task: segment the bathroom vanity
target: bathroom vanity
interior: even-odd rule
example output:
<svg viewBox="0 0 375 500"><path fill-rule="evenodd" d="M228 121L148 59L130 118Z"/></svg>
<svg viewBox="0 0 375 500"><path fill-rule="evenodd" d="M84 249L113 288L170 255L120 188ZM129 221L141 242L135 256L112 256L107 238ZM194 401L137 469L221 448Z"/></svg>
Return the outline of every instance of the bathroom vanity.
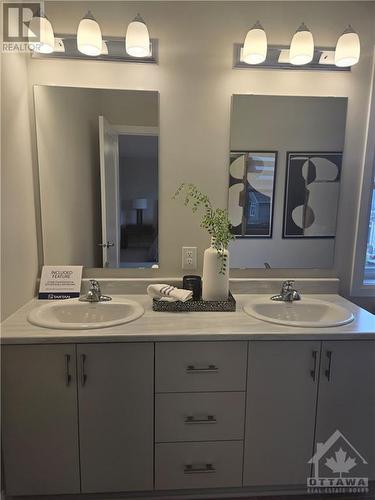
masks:
<svg viewBox="0 0 375 500"><path fill-rule="evenodd" d="M3 446L7 495L39 495L116 492L145 492L167 496L178 489L191 493L197 490L229 492L233 495L251 491L304 490L312 469L311 460L318 443L323 443L338 429L366 459L367 464L357 463L356 476L375 480L375 317L337 295L324 295L325 300L348 308L356 318L347 325L324 329L289 327L264 322L246 315L242 309L252 295L236 295L237 311L233 313L154 313L148 298L140 295L127 296L143 305L146 313L134 323L94 330L54 330L30 325L25 318L39 303L34 299L5 322L3 328Z"/></svg>

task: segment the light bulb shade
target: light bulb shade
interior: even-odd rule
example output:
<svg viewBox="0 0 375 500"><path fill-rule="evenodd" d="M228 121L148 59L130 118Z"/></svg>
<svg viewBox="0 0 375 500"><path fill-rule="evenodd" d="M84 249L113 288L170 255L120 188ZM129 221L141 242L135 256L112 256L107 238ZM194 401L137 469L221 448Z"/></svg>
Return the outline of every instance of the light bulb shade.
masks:
<svg viewBox="0 0 375 500"><path fill-rule="evenodd" d="M136 209L147 209L147 199L139 198L133 200L133 208Z"/></svg>
<svg viewBox="0 0 375 500"><path fill-rule="evenodd" d="M80 21L77 32L77 47L80 52L86 55L91 56L97 56L101 54L102 48L102 37L101 30L99 25L90 12Z"/></svg>
<svg viewBox="0 0 375 500"><path fill-rule="evenodd" d="M292 39L289 54L289 62L294 65L302 65L307 64L312 61L314 54L314 43L313 36L309 29L302 23L299 29L297 30Z"/></svg>
<svg viewBox="0 0 375 500"><path fill-rule="evenodd" d="M267 37L265 32L262 26L257 22L253 28L249 30L245 39L244 45L242 51L242 59L245 63L250 64L259 64L265 61L267 54Z"/></svg>
<svg viewBox="0 0 375 500"><path fill-rule="evenodd" d="M359 61L360 55L360 40L358 34L349 26L339 38L336 46L335 55L335 65L341 67L346 67L355 65Z"/></svg>
<svg viewBox="0 0 375 500"><path fill-rule="evenodd" d="M135 57L148 57L150 54L150 41L148 29L142 18L138 15L128 26L126 34L126 51L128 55Z"/></svg>
<svg viewBox="0 0 375 500"><path fill-rule="evenodd" d="M29 28L33 34L34 34L38 41L32 40L34 45L34 50L39 53L48 54L54 52L55 42L54 34L52 26L50 22L44 15L40 14L41 15L34 16L30 22Z"/></svg>
<svg viewBox="0 0 375 500"><path fill-rule="evenodd" d="M108 55L109 51L108 53L108 46L106 42L106 41L103 40L102 43L101 55Z"/></svg>

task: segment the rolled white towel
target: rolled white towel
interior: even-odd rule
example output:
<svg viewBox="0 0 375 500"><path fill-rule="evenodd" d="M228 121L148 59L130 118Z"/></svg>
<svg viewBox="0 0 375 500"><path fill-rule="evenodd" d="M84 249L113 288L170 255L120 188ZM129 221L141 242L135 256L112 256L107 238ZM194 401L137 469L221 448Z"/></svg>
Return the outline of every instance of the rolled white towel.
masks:
<svg viewBox="0 0 375 500"><path fill-rule="evenodd" d="M190 290L179 289L173 286L165 284L156 284L147 286L147 292L150 297L164 301L173 302L179 301L184 302L188 301L192 298L193 292Z"/></svg>

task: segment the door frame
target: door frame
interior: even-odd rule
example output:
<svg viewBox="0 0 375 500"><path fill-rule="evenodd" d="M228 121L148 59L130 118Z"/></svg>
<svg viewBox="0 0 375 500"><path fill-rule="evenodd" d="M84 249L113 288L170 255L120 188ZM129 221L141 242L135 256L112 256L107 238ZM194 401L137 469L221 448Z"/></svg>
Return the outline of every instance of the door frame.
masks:
<svg viewBox="0 0 375 500"><path fill-rule="evenodd" d="M148 136L158 137L158 149L157 161L158 175L158 186L157 184L158 201L159 203L160 183L159 168L160 164L159 155L159 126L134 126L113 124L112 126L117 132L118 136L123 135ZM157 218L158 236L159 238L160 217L160 213L158 209L157 214ZM158 244L158 248L157 250L159 258L155 265L160 266L159 243ZM121 255L119 258L120 265L121 267ZM118 202L120 204L120 194ZM120 236L121 239L121 233Z"/></svg>
<svg viewBox="0 0 375 500"><path fill-rule="evenodd" d="M371 86L369 98L369 104L367 120L367 132L365 140L365 145L364 156L362 164L362 182L359 201L359 209L357 213L354 246L351 267L350 295L355 296L370 297L375 295L375 284L365 283L364 282L367 242L369 227L369 222L375 170L375 143L373 139L375 135L375 46L372 57L372 69Z"/></svg>
<svg viewBox="0 0 375 500"><path fill-rule="evenodd" d="M98 119L99 125L99 145L100 167L101 208L102 226L102 244L105 244L108 240L106 219L107 215L106 209L107 205L106 200L106 180L104 167L105 161L104 144L101 144L101 137L104 136L105 126L107 122L110 127L117 135L116 160L115 182L116 186L114 195L115 197L116 211L115 215L116 237L117 242L116 247L116 268L119 268L120 260L120 205L119 182L119 164L118 141L118 132L116 127L108 121L104 115L99 115ZM102 267L105 268L108 260L108 250L106 247L102 247ZM101 132L101 127L102 129L102 135Z"/></svg>
<svg viewBox="0 0 375 500"><path fill-rule="evenodd" d="M118 135L129 135L152 136L158 136L159 134L159 127L151 126L147 127L145 126L139 126L117 125L115 124L111 126L117 131Z"/></svg>

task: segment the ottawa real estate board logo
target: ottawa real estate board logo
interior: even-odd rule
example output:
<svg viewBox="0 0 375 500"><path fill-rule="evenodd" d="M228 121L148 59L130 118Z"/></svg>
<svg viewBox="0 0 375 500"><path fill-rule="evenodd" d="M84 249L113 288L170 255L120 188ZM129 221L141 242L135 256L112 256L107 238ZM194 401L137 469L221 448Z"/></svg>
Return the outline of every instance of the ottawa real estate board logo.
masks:
<svg viewBox="0 0 375 500"><path fill-rule="evenodd" d="M308 462L313 468L313 476L307 479L307 488L309 493L316 493L320 494L325 493L366 493L369 491L368 486L368 478L361 475L367 471L367 461L338 429L323 443L317 443L316 452Z"/></svg>
<svg viewBox="0 0 375 500"><path fill-rule="evenodd" d="M40 38L40 30L39 15L43 10L43 6L41 2L26 3L2 3L3 15L3 27L2 52L29 52L33 51L39 42Z"/></svg>

